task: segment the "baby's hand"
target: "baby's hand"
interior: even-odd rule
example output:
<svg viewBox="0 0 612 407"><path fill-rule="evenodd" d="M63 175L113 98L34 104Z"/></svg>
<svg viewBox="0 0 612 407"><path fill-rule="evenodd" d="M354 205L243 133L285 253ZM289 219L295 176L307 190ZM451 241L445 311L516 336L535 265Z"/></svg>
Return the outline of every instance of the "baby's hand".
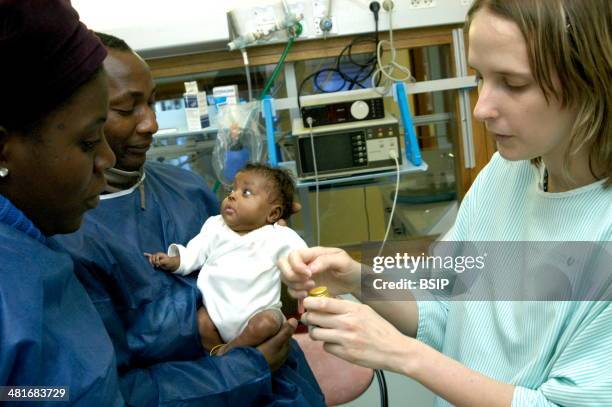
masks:
<svg viewBox="0 0 612 407"><path fill-rule="evenodd" d="M144 252L144 254L148 259L149 263L153 266L160 269L168 271L175 271L179 267L180 263L180 257L175 257L169 256L162 252L155 253L153 254Z"/></svg>

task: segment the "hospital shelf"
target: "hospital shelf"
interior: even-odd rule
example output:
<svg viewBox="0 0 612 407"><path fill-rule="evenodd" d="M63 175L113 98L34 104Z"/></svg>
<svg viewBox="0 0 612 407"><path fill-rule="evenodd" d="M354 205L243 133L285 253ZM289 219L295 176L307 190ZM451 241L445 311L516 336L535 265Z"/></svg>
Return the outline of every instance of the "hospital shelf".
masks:
<svg viewBox="0 0 612 407"><path fill-rule="evenodd" d="M164 160L173 159L188 155L212 152L216 141L214 140L204 140L202 141L191 141L190 143L162 146L155 146L148 151L147 155L147 159L152 160L158 160L161 156Z"/></svg>
<svg viewBox="0 0 612 407"><path fill-rule="evenodd" d="M159 131L152 136L155 141L163 139L170 139L184 137L190 137L200 135L202 134L207 135L211 134L212 135L216 135L218 129L213 127L209 127L202 129L198 130L184 131L172 131L164 132L166 131L159 132Z"/></svg>
<svg viewBox="0 0 612 407"><path fill-rule="evenodd" d="M371 172L360 174L356 174L352 176L337 178L330 178L322 179L317 182L315 180L299 181L295 184L297 188L303 188L314 187L318 184L319 186L330 185L334 185L351 184L357 182L394 176L397 172L395 168L377 172ZM423 172L427 171L428 167L427 163L423 162L420 166L415 166L406 160L403 163L400 167L400 175L416 172Z"/></svg>
<svg viewBox="0 0 612 407"><path fill-rule="evenodd" d="M152 160L168 160L177 158L182 156L205 153L210 153L213 149L216 142L216 138L217 128L210 127L199 130L168 132L159 132L153 135L153 143L151 148L147 154L147 159Z"/></svg>

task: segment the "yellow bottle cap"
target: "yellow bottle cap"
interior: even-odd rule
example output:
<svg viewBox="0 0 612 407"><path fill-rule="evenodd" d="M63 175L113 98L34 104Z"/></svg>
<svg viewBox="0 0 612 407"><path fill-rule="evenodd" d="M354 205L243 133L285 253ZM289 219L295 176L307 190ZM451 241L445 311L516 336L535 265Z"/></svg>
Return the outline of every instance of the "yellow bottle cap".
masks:
<svg viewBox="0 0 612 407"><path fill-rule="evenodd" d="M313 288L309 291L309 296L316 297L330 297L330 294L326 286L321 286Z"/></svg>

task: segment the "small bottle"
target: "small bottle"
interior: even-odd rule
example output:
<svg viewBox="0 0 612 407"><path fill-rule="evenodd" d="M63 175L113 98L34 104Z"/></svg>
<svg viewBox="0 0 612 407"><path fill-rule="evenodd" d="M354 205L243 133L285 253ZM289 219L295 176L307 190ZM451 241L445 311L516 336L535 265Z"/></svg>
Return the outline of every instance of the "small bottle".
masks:
<svg viewBox="0 0 612 407"><path fill-rule="evenodd" d="M331 296L326 286L318 286L320 287L315 287L310 290L309 292L309 296L312 297L331 297Z"/></svg>
<svg viewBox="0 0 612 407"><path fill-rule="evenodd" d="M326 286L320 286L318 287L312 288L309 292L309 297L331 297L331 296ZM309 325L308 328L309 333L311 331L313 327L316 327L316 325Z"/></svg>

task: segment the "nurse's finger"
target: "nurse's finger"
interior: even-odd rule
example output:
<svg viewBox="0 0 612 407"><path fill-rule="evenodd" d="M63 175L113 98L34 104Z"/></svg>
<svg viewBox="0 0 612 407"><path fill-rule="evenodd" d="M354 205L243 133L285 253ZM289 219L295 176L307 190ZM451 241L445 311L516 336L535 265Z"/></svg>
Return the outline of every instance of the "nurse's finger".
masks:
<svg viewBox="0 0 612 407"><path fill-rule="evenodd" d="M334 270L343 273L348 272L354 260L342 249L336 248L317 247L312 259L305 259L311 272L315 274L329 270Z"/></svg>
<svg viewBox="0 0 612 407"><path fill-rule="evenodd" d="M304 282L296 282L291 284L291 288L294 290L304 291L308 291L316 286L316 283L311 279L308 280Z"/></svg>
<svg viewBox="0 0 612 407"><path fill-rule="evenodd" d="M310 311L316 311L333 314L342 314L347 313L357 308L359 304L350 301L339 299L334 298L318 297L308 297L304 299L304 308Z"/></svg>
<svg viewBox="0 0 612 407"><path fill-rule="evenodd" d="M302 299L307 297L308 296L308 292L304 290L294 290L290 288L288 288L288 292L291 297L295 299Z"/></svg>
<svg viewBox="0 0 612 407"><path fill-rule="evenodd" d="M309 335L312 340L326 342L324 343L342 344L344 343L345 333L339 330L319 327L315 326L309 329Z"/></svg>
<svg viewBox="0 0 612 407"><path fill-rule="evenodd" d="M309 311L302 314L301 318L301 322L306 325L311 325L323 328L342 329L342 322L338 314L333 314Z"/></svg>
<svg viewBox="0 0 612 407"><path fill-rule="evenodd" d="M316 279L316 274L328 272L337 272L344 273L350 271L351 264L354 262L347 254L344 250L336 248L322 247L315 247L299 251L303 263L308 272L312 274ZM291 265L294 267L299 267L299 265ZM289 259L291 262L292 258Z"/></svg>
<svg viewBox="0 0 612 407"><path fill-rule="evenodd" d="M304 259L305 255L309 249L302 249L291 252L287 257L282 259L284 268L283 269L285 276L293 280L302 281L311 277L311 272L307 264Z"/></svg>
<svg viewBox="0 0 612 407"><path fill-rule="evenodd" d="M323 346L324 350L328 353L338 357L342 359L355 364L359 364L349 353L346 347L341 344L333 343L329 342L325 342Z"/></svg>
<svg viewBox="0 0 612 407"><path fill-rule="evenodd" d="M283 271L283 275L286 280L291 282L309 279L312 275L312 270L309 264L321 256L337 253L339 249L322 247L312 247L291 252L285 259L283 263L279 265Z"/></svg>

